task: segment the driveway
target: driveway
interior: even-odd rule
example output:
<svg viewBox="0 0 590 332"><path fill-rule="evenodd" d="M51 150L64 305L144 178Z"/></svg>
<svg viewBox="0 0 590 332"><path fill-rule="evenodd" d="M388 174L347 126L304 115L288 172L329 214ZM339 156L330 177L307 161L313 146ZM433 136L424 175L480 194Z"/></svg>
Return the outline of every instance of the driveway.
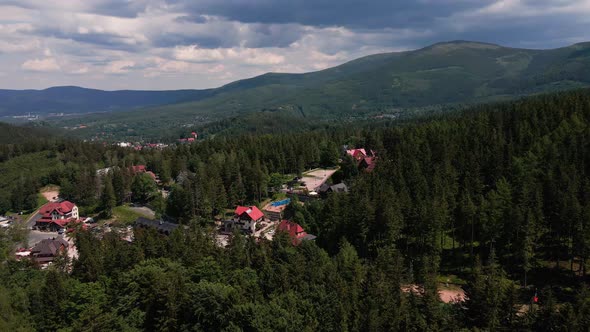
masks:
<svg viewBox="0 0 590 332"><path fill-rule="evenodd" d="M36 223L37 220L41 218L41 214L39 213L39 209L32 214L26 222L26 227L27 229L31 229Z"/></svg>

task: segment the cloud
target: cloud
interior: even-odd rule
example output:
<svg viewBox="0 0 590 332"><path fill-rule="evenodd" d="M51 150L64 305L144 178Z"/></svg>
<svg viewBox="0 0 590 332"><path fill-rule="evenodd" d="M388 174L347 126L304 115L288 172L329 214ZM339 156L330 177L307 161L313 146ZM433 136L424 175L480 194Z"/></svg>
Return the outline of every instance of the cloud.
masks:
<svg viewBox="0 0 590 332"><path fill-rule="evenodd" d="M155 89L198 88L212 87L266 72L303 72L324 69L368 54L406 50L426 46L435 42L458 39L476 40L516 47L550 48L590 39L590 0L426 0L404 1L380 0L291 0L287 1L265 0L83 0L56 0L49 2L33 0L0 0L0 70L8 79L0 80L0 88L42 88L48 85L73 84L99 88Z"/></svg>
<svg viewBox="0 0 590 332"><path fill-rule="evenodd" d="M104 72L110 74L123 74L128 72L133 69L136 64L134 61L124 60L116 60L118 61L113 61L108 64L104 69Z"/></svg>
<svg viewBox="0 0 590 332"><path fill-rule="evenodd" d="M33 51L39 49L40 43L38 40L20 41L11 40L13 41L0 40L0 53L21 53Z"/></svg>
<svg viewBox="0 0 590 332"><path fill-rule="evenodd" d="M223 49L219 48L215 49L206 49L200 48L197 44L184 47L176 47L174 54L174 59L199 63L208 62L234 60L240 60L247 64L260 65L272 65L281 63L285 61L285 57L276 53L259 49L251 48L229 48Z"/></svg>
<svg viewBox="0 0 590 332"><path fill-rule="evenodd" d="M58 71L61 69L57 61L53 58L45 58L43 59L33 59L25 61L21 66L24 70L42 72L49 72Z"/></svg>

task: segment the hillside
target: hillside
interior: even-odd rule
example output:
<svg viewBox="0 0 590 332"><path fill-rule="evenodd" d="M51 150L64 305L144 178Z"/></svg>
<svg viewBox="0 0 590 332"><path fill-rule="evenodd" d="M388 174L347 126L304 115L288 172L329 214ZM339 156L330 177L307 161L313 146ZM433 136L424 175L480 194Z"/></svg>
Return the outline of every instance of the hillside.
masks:
<svg viewBox="0 0 590 332"><path fill-rule="evenodd" d="M197 100L208 94L208 90L183 90L161 91L133 91L129 90L113 91L107 91L69 86L55 87L42 90L0 90L0 116L24 114L28 112L42 115L50 113L82 113L127 110L140 107L162 105Z"/></svg>
<svg viewBox="0 0 590 332"><path fill-rule="evenodd" d="M13 144L26 142L36 140L40 137L47 139L47 138L54 137L56 134L42 127L22 126L17 126L1 122L0 123L0 144Z"/></svg>
<svg viewBox="0 0 590 332"><path fill-rule="evenodd" d="M305 331L586 331L590 323L590 298L588 266L590 249L590 96L585 89L523 98L517 101L487 104L425 120L410 120L402 126L392 122L379 128L351 123L333 129L213 138L191 146L132 151L109 144L56 142L0 163L0 213L35 210L40 187L60 185L60 197L75 203L81 216L96 216L95 222L72 230L67 249L75 247L78 259L69 261L58 255L15 257L14 246L27 236L17 226L0 227L0 296L3 307L0 331L161 331L297 331L306 326ZM257 221L254 234L234 226L231 236L216 222L240 206L258 206L285 198L268 187L288 185L298 175L324 174L340 165L328 182L345 184L349 191L309 196L293 194L280 221ZM158 214L167 216L167 223L141 220L132 227L128 223L137 218L127 200L138 205L149 204ZM352 148L376 151L375 167L369 171L339 148L345 144ZM158 175L169 194L164 198L147 175L125 171L129 166L142 164ZM107 176L97 176L97 169L112 168ZM41 268L42 260L54 260L49 268ZM27 248L38 234L31 230ZM449 290L458 296L449 300Z"/></svg>
<svg viewBox="0 0 590 332"><path fill-rule="evenodd" d="M255 112L278 112L292 118L304 118L309 121L351 118L385 112L397 112L436 105L475 103L506 99L537 93L590 86L590 43L577 44L567 47L549 50L518 49L476 42L457 41L437 44L419 50L372 55L321 71L302 74L284 74L270 73L249 79L238 81L203 93L198 101L187 102L141 109L122 113L86 117L82 121L102 131L121 130L132 134L137 129L153 128L204 127L211 122Z"/></svg>

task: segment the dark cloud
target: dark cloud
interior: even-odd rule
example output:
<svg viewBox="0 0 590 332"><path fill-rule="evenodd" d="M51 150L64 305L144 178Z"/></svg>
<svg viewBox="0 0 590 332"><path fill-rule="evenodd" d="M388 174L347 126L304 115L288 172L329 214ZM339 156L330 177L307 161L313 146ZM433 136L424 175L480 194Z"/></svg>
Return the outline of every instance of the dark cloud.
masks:
<svg viewBox="0 0 590 332"><path fill-rule="evenodd" d="M229 48L239 46L250 48L281 47L287 47L302 37L305 33L304 29L301 25L285 24L281 25L273 24L259 24L237 25L230 22L218 22L209 26L204 25L199 32L187 31L189 32L175 32L158 34L152 37L151 41L154 46L159 47L168 47L194 45L198 45L202 48Z"/></svg>
<svg viewBox="0 0 590 332"><path fill-rule="evenodd" d="M473 9L484 5L490 1L482 0L465 0L461 1L439 0L406 1L386 0L376 0L372 1L360 0L236 0L219 1L215 0L193 1L187 0L168 0L168 3L182 10L203 14L221 16L231 20L248 23L296 23L314 26L343 26L353 28L408 28L429 26L436 18L448 16L458 11Z"/></svg>
<svg viewBox="0 0 590 332"><path fill-rule="evenodd" d="M148 1L130 1L110 0L106 0L100 2L92 8L92 13L98 14L117 17L121 17L130 18L137 17L140 13L145 12L149 3Z"/></svg>
<svg viewBox="0 0 590 332"><path fill-rule="evenodd" d="M35 34L42 37L51 37L60 39L71 40L82 43L95 45L105 49L118 50L130 52L138 52L146 47L136 43L135 43L128 37L106 33L95 33L91 32L87 33L75 33L67 32L57 29L44 27L36 30Z"/></svg>
<svg viewBox="0 0 590 332"><path fill-rule="evenodd" d="M165 48L178 46L197 45L203 48L209 48L230 47L234 46L237 41L235 38L227 38L227 36L199 35L194 35L179 33L165 33L153 37L151 43L156 47Z"/></svg>

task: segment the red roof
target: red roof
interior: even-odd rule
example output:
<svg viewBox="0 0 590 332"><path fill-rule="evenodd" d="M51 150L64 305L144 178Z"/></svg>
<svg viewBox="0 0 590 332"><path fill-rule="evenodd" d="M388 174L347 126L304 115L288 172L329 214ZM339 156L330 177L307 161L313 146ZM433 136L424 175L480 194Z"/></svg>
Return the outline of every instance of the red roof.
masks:
<svg viewBox="0 0 590 332"><path fill-rule="evenodd" d="M63 228L70 223L74 222L78 223L82 221L79 219L70 218L58 219L51 219L51 217L47 218L48 217L43 217L39 219L38 218L37 223L48 223L46 224L54 223L59 226Z"/></svg>
<svg viewBox="0 0 590 332"><path fill-rule="evenodd" d="M351 155L354 158L358 160L365 158L367 155L365 149L350 149L352 150L347 150L347 154Z"/></svg>
<svg viewBox="0 0 590 332"><path fill-rule="evenodd" d="M51 202L46 204L42 207L41 208L39 212L43 217L47 216L51 217L51 213L54 211L58 212L59 215L63 215L71 212L75 205L74 203L67 201L64 201L60 202Z"/></svg>
<svg viewBox="0 0 590 332"><path fill-rule="evenodd" d="M293 240L294 245L295 244L300 240L306 236L307 234L302 227L298 224L294 222L286 220L282 220L278 227L278 231L283 231L288 233Z"/></svg>
<svg viewBox="0 0 590 332"><path fill-rule="evenodd" d="M362 162L360 163L365 165L360 165L365 167L365 171L368 172L370 172L374 170L376 163L375 164L376 158L377 157L365 157Z"/></svg>
<svg viewBox="0 0 590 332"><path fill-rule="evenodd" d="M239 217L245 214L252 220L258 220L264 217L264 214L255 206L238 206L235 210L235 215Z"/></svg>
<svg viewBox="0 0 590 332"><path fill-rule="evenodd" d="M194 142L195 140L195 138L193 137L191 137L187 139L189 142Z"/></svg>
<svg viewBox="0 0 590 332"><path fill-rule="evenodd" d="M148 174L154 181L156 180L156 176L155 173L151 172L152 171L147 171L146 174Z"/></svg>
<svg viewBox="0 0 590 332"><path fill-rule="evenodd" d="M135 166L131 166L131 169L133 173L142 173L146 172L146 166L144 165L139 165Z"/></svg>
<svg viewBox="0 0 590 332"><path fill-rule="evenodd" d="M192 132L191 134L194 138L195 136L196 138L197 134L196 132Z"/></svg>

